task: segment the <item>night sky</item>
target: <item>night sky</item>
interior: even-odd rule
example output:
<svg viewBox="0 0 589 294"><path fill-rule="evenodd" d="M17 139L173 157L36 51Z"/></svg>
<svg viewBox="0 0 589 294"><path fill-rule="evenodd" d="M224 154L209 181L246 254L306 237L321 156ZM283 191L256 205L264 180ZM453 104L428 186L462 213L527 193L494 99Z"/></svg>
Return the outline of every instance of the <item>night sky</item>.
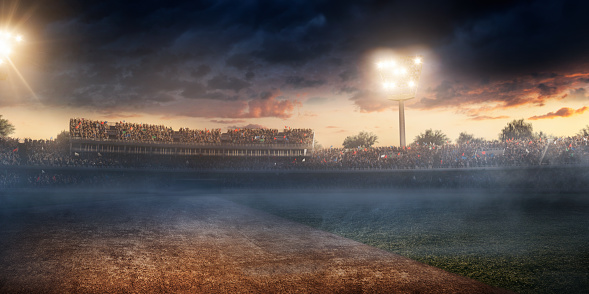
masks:
<svg viewBox="0 0 589 294"><path fill-rule="evenodd" d="M379 59L421 54L424 62L416 98L408 101L405 106L407 142L426 129L440 129L453 140L463 131L488 139L497 139L499 132L510 120L523 118L532 123L534 130L558 136L572 136L589 123L589 16L589 1L217 1L2 1L0 28L23 35L25 42L15 45L3 69L9 77L0 83L0 113L16 126L14 137L49 138L68 128L69 117L82 117L98 120L161 124L174 127L205 128L264 127L280 129L284 127L315 129L317 141L325 147L339 147L346 136L369 130L379 136L378 146L399 145L397 103L387 100L375 65Z"/></svg>

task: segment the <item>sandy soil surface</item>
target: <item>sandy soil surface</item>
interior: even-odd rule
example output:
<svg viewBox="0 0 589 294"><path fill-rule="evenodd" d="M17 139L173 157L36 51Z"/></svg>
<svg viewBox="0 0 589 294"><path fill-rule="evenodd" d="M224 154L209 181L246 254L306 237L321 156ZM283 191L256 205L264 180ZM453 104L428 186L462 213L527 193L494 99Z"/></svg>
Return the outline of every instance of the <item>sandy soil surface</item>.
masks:
<svg viewBox="0 0 589 294"><path fill-rule="evenodd" d="M218 198L213 195L187 196L152 195L143 197L123 198L4 209L0 214L0 293L228 293L502 293L506 291L437 269L394 254Z"/></svg>

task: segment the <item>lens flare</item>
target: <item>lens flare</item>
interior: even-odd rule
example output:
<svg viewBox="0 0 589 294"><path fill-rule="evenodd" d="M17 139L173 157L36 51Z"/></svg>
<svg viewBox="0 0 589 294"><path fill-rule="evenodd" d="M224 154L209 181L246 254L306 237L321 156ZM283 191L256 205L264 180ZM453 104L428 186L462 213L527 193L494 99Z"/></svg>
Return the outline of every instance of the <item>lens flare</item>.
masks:
<svg viewBox="0 0 589 294"><path fill-rule="evenodd" d="M5 32L0 32L0 55L6 56L12 53L12 48L15 43L20 43L24 40L22 35L14 35L8 32L4 31Z"/></svg>
<svg viewBox="0 0 589 294"><path fill-rule="evenodd" d="M4 42L0 42L0 54L4 56L6 56L10 54L11 53L11 49L8 44L7 44Z"/></svg>

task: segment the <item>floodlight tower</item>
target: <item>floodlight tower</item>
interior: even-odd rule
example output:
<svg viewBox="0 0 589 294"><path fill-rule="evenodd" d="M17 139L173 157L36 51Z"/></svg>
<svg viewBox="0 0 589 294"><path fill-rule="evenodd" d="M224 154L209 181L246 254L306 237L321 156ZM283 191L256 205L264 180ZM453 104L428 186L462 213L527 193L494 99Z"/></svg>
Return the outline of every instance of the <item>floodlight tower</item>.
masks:
<svg viewBox="0 0 589 294"><path fill-rule="evenodd" d="M400 146L404 147L406 146L405 135L404 101L415 98L418 83L421 73L422 65L423 61L421 56L407 56L394 60L387 60L378 62L377 67L380 73L384 90L388 92L389 96L389 100L398 101L399 103L399 124Z"/></svg>
<svg viewBox="0 0 589 294"><path fill-rule="evenodd" d="M10 60L8 56L9 56L12 51L12 47L15 43L19 43L23 41L23 37L20 35L15 35L11 33L6 31L2 32L0 30L0 80L4 80L7 76L7 73L4 68L6 61Z"/></svg>

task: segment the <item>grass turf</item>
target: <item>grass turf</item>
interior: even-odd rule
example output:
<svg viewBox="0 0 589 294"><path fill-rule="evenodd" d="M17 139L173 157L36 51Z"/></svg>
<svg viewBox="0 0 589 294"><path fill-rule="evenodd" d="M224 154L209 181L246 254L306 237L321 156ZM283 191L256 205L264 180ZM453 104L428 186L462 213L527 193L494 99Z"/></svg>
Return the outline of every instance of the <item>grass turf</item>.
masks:
<svg viewBox="0 0 589 294"><path fill-rule="evenodd" d="M372 191L358 190L354 191L313 191L287 192L283 191L224 194L227 199L323 230L408 257L427 264L495 286L523 293L582 293L589 289L589 196L582 194L558 194L494 193L471 191Z"/></svg>

